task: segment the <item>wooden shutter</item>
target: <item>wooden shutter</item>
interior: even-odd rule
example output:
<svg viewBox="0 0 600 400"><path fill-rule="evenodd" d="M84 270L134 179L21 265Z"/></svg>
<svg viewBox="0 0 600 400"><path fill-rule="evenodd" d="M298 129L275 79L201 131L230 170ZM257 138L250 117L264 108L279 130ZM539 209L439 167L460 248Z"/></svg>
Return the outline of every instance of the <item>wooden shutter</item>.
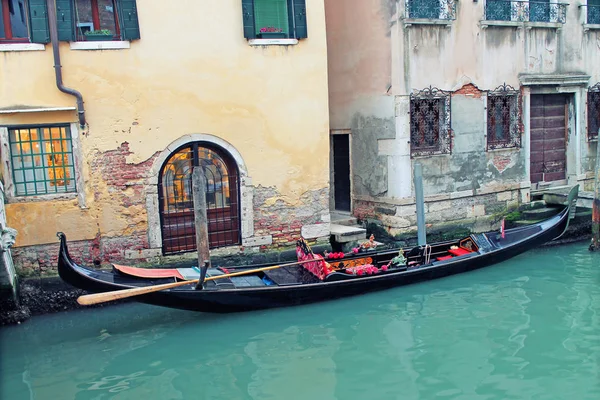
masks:
<svg viewBox="0 0 600 400"><path fill-rule="evenodd" d="M31 43L50 43L50 38L47 14L46 0L29 0L28 4L29 4L30 36Z"/></svg>
<svg viewBox="0 0 600 400"><path fill-rule="evenodd" d="M306 8L306 4L305 0L291 0L292 4L294 26L295 30L295 38L298 39L307 38L307 31Z"/></svg>
<svg viewBox="0 0 600 400"><path fill-rule="evenodd" d="M242 4L243 24L244 37L248 39L256 38L255 16L254 13L254 0L242 0Z"/></svg>
<svg viewBox="0 0 600 400"><path fill-rule="evenodd" d="M56 0L58 40L63 41L75 41L75 33L73 19L73 15L72 0Z"/></svg>
<svg viewBox="0 0 600 400"><path fill-rule="evenodd" d="M137 9L136 0L117 0L118 15L122 38L124 40L131 40L140 39L140 33Z"/></svg>
<svg viewBox="0 0 600 400"><path fill-rule="evenodd" d="M0 38L5 38L5 34L3 18L3 11L2 0L0 0Z"/></svg>

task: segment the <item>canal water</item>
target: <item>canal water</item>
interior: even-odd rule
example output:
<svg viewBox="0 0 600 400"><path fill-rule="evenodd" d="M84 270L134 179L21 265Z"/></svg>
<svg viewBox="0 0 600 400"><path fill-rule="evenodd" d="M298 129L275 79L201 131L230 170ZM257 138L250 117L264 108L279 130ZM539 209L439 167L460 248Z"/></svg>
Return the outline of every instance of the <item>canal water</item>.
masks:
<svg viewBox="0 0 600 400"><path fill-rule="evenodd" d="M508 261L479 271L362 296L301 307L228 315L200 314L137 304L128 304L35 317L23 324L0 329L0 399L16 400L25 399L280 399L339 400L364 399L600 399L600 254L587 252L587 242L534 250Z"/></svg>

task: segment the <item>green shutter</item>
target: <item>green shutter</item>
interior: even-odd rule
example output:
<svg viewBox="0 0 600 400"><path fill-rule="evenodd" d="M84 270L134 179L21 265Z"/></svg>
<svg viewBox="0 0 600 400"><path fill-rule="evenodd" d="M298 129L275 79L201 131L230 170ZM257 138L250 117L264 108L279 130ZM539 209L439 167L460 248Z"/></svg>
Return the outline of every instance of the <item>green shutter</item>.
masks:
<svg viewBox="0 0 600 400"><path fill-rule="evenodd" d="M61 41L75 41L75 32L74 30L72 0L56 0L57 18L58 39Z"/></svg>
<svg viewBox="0 0 600 400"><path fill-rule="evenodd" d="M290 32L289 27L294 25L290 23L289 15L290 14L288 0L255 0L254 8L256 33L257 37L266 38L281 38L294 37ZM262 28L266 29L267 34L261 32Z"/></svg>
<svg viewBox="0 0 600 400"><path fill-rule="evenodd" d="M29 0L29 11L31 42L36 43L50 43L50 38L47 14L46 0Z"/></svg>
<svg viewBox="0 0 600 400"><path fill-rule="evenodd" d="M136 0L117 0L118 13L122 40L131 40L140 39L141 35L140 34L139 24L137 10Z"/></svg>
<svg viewBox="0 0 600 400"><path fill-rule="evenodd" d="M306 4L305 0L291 0L293 7L293 18L295 30L295 38L300 39L307 38L307 31L306 8Z"/></svg>
<svg viewBox="0 0 600 400"><path fill-rule="evenodd" d="M242 4L243 24L244 37L248 39L256 38L255 16L254 11L254 0L242 0Z"/></svg>
<svg viewBox="0 0 600 400"><path fill-rule="evenodd" d="M3 8L1 4L2 3L1 0L0 1L0 38L4 38L5 36L4 26L3 19Z"/></svg>

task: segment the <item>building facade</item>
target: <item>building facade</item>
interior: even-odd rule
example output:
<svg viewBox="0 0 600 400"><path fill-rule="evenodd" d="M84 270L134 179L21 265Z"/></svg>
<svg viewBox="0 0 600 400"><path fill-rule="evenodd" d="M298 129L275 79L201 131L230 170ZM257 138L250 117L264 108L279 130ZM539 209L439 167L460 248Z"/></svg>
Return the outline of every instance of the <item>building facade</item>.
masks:
<svg viewBox="0 0 600 400"><path fill-rule="evenodd" d="M151 0L0 0L0 128L2 167L8 225L19 230L13 254L17 268L43 270L56 264L58 230L66 234L75 256L86 263L146 259L195 251L194 213L191 192L191 171L202 167L206 180L210 247L216 251L248 251L292 245L301 234L308 239L327 240L329 233L329 128L324 0L214 0L169 2L167 15L164 1Z"/></svg>
<svg viewBox="0 0 600 400"><path fill-rule="evenodd" d="M333 149L332 208L351 212L357 217L378 219L393 235L413 229L416 223L412 168L417 162L422 165L427 222L435 223L469 221L476 225L493 215L529 201L532 194L549 187L580 184L582 189L591 190L600 122L600 2L590 0L570 4L545 0L534 1L490 0L459 2L448 0L326 0L330 96L330 119ZM336 152L348 155L352 179L348 182L336 179ZM351 205L344 201L351 195ZM341 162L340 170L348 167Z"/></svg>

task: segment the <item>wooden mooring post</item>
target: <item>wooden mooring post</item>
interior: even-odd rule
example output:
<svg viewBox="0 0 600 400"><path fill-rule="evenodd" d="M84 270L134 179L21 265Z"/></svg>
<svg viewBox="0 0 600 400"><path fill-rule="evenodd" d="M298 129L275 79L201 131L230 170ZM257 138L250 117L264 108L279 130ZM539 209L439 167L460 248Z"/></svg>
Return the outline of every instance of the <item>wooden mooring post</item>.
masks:
<svg viewBox="0 0 600 400"><path fill-rule="evenodd" d="M200 277L196 289L202 289L207 270L210 265L210 258L208 232L207 208L206 203L206 181L202 167L194 167L192 174L192 188L194 211L194 216L196 240L198 255L198 264L200 271Z"/></svg>
<svg viewBox="0 0 600 400"><path fill-rule="evenodd" d="M592 208L592 242L590 246L590 251L596 251L600 250L600 140L596 143L597 145L596 165L595 172L595 187L593 203ZM600 129L599 131L599 138L600 136Z"/></svg>

